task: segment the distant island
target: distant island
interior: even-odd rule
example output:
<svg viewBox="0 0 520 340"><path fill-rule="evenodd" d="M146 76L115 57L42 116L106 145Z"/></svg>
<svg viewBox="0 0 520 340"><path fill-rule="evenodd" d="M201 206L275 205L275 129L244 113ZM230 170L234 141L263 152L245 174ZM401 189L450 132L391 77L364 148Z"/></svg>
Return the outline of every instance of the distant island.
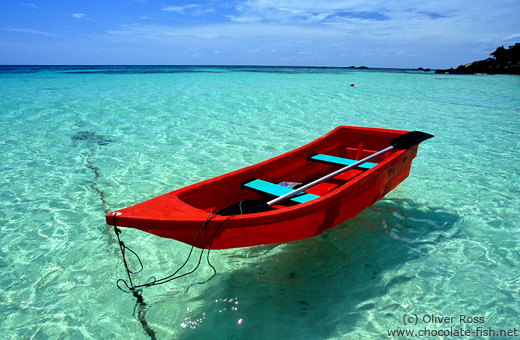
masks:
<svg viewBox="0 0 520 340"><path fill-rule="evenodd" d="M498 74L509 74L520 75L520 43L517 43L513 46L511 46L507 49L502 46L497 48L494 52L489 55L493 56L484 60L476 61L463 65L458 66L456 69L451 68L449 69L439 69L434 72L444 74L444 73L455 74L473 74L477 73Z"/></svg>

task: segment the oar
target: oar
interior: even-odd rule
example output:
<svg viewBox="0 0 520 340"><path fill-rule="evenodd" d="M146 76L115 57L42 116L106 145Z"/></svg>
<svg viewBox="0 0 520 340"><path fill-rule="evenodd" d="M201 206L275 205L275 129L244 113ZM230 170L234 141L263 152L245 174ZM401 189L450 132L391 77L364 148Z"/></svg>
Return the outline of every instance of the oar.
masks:
<svg viewBox="0 0 520 340"><path fill-rule="evenodd" d="M407 149L418 144L427 139L434 137L433 135L417 131L413 131L404 134L390 141L390 146L380 151L354 163L316 180L290 192L286 194L264 203L258 203L258 201L245 201L237 203L229 207L222 209L217 213L221 215L240 214L245 214L264 211L268 210L269 206L287 199L304 191L328 179L371 160L381 155L394 149Z"/></svg>

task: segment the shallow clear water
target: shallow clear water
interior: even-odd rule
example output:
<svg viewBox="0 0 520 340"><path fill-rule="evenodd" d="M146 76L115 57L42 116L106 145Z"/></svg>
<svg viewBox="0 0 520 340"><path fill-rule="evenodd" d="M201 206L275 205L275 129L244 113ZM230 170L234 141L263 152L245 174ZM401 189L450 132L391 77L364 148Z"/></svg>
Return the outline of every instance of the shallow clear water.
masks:
<svg viewBox="0 0 520 340"><path fill-rule="evenodd" d="M477 329L518 330L520 309L520 189L518 185L520 133L520 76L446 75L398 70L363 70L303 68L205 67L0 67L0 233L0 332L5 339L242 339L334 339L389 338L388 331L399 329L416 331L461 328L476 332L467 338L488 338ZM113 230L104 224L105 213L274 156L314 140L340 124L424 131L437 136L421 145L409 178L383 199L349 221L314 238L284 244L211 252L210 259L218 274L208 283L190 286L211 277L211 268L205 263L192 275L143 291L145 305L135 306L136 298L117 289L116 280L126 276ZM141 256L145 269L133 279L140 283L172 272L183 263L190 246L125 228L120 237ZM431 315L454 317L450 322L430 322ZM479 317L484 323L471 323L459 315ZM418 324L403 323L414 316Z"/></svg>

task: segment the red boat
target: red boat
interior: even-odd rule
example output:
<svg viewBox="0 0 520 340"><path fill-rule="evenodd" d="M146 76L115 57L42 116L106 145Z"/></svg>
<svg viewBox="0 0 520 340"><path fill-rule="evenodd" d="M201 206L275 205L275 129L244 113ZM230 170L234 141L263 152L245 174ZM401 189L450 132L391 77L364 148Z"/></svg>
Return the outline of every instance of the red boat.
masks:
<svg viewBox="0 0 520 340"><path fill-rule="evenodd" d="M418 132L410 132L384 129L341 126L308 144L268 160L210 179L181 188L141 203L106 214L106 221L110 225L137 229L163 237L170 238L201 248L222 249L286 242L315 236L353 217L377 201L403 181L408 175L420 142L434 136ZM257 202L258 209L242 208L242 202ZM199 237L205 227L204 234L210 235L211 241L206 237ZM300 184L300 189L294 186Z"/></svg>

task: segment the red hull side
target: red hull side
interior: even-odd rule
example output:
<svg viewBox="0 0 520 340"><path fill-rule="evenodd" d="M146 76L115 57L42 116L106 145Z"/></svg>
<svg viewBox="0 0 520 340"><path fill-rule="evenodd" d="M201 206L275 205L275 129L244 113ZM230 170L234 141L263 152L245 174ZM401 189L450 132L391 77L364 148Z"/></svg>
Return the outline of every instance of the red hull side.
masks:
<svg viewBox="0 0 520 340"><path fill-rule="evenodd" d="M115 212L122 213L116 216L115 222L118 226L136 228L163 237L174 239L192 245L210 211L219 209L244 199L261 199L261 195L242 188L241 184L254 178L258 178L273 182L284 180L293 180L306 183L333 171L339 167L309 161L308 157L319 152L354 159L360 159L387 147L390 140L406 132L393 130L350 127L339 127L326 135L304 146L266 161L248 167L179 189L133 206ZM412 160L416 155L418 146L409 149L393 151L374 161L379 164L368 171L351 170L343 175L338 175L331 185L337 186L331 192L319 193L321 197L308 202L292 206L277 206L266 212L235 216L214 216L207 225L208 240L205 245L203 234L195 244L198 248L209 247L209 240L222 223L212 241L211 249L221 249L252 246L264 244L286 242L314 236L353 217L388 193L408 176ZM108 224L114 225L113 213L108 213L106 219ZM317 187L306 191L311 192L321 190Z"/></svg>

